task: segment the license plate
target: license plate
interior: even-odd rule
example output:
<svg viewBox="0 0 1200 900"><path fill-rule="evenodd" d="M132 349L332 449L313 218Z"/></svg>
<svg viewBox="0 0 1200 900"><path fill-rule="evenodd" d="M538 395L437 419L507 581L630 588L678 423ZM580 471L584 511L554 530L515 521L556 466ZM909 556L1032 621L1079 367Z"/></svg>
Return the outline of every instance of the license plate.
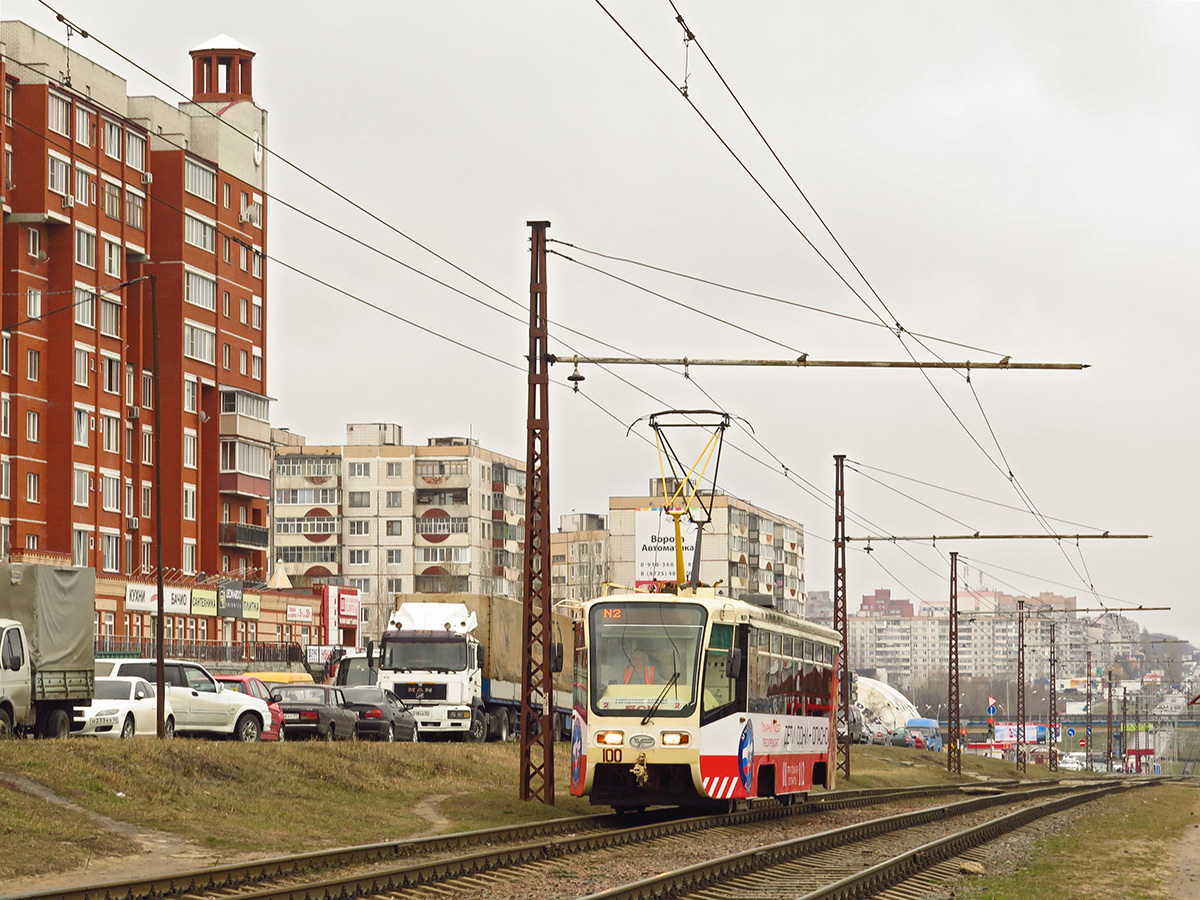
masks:
<svg viewBox="0 0 1200 900"><path fill-rule="evenodd" d="M410 711L415 718L427 718L432 716L432 710L410 708Z"/></svg>
<svg viewBox="0 0 1200 900"><path fill-rule="evenodd" d="M284 720L289 722L294 721L299 721L300 717L298 713L285 713L284 716Z"/></svg>
<svg viewBox="0 0 1200 900"><path fill-rule="evenodd" d="M118 718L105 716L106 717L96 717L92 719L92 721L95 727L110 726L115 726Z"/></svg>

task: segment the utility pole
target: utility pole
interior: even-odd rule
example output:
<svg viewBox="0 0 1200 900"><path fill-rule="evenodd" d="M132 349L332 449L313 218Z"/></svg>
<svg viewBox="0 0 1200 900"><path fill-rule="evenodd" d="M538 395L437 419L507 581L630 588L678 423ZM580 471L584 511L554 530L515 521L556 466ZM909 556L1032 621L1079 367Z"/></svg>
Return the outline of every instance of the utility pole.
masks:
<svg viewBox="0 0 1200 900"><path fill-rule="evenodd" d="M948 725L947 764L949 773L961 775L961 748L960 739L961 725L960 716L959 649L958 644L957 551L950 551L950 583L948 693Z"/></svg>
<svg viewBox="0 0 1200 900"><path fill-rule="evenodd" d="M1106 768L1107 772L1111 773L1113 765L1113 702L1112 679L1113 670L1109 669L1107 673L1107 735Z"/></svg>
<svg viewBox="0 0 1200 900"><path fill-rule="evenodd" d="M1056 626L1052 620L1049 625L1050 631L1049 664L1049 702L1048 733L1047 737L1049 749L1049 771L1058 772L1058 732L1057 695L1056 691L1057 679Z"/></svg>
<svg viewBox="0 0 1200 900"><path fill-rule="evenodd" d="M1127 716L1127 689L1123 687L1122 690L1121 713L1121 754L1124 764L1123 769L1127 769L1130 758L1128 745Z"/></svg>
<svg viewBox="0 0 1200 900"><path fill-rule="evenodd" d="M841 677L841 689L837 715L839 728L834 731L838 734L836 774L850 778L850 663L848 649L848 638L844 474L845 454L838 454L834 456L835 462L835 513L834 534L833 627L840 635Z"/></svg>
<svg viewBox="0 0 1200 900"><path fill-rule="evenodd" d="M526 223L532 228L529 330L525 540L523 608L522 683L520 724L521 770L520 799L535 799L554 806L554 690L551 660L552 628L550 585L550 507L548 369L551 361L547 352L547 317L546 231L550 222L534 221ZM534 708L540 702L540 715Z"/></svg>
<svg viewBox="0 0 1200 900"><path fill-rule="evenodd" d="M1018 638L1017 671L1018 690L1017 729L1017 771L1023 774L1027 773L1026 755L1024 750L1026 713L1025 672L1024 599L1018 599Z"/></svg>
<svg viewBox="0 0 1200 900"><path fill-rule="evenodd" d="M1086 704L1085 753L1088 772L1092 770L1092 725L1093 721L1092 714L1092 689L1091 650L1087 648L1085 657L1086 675Z"/></svg>

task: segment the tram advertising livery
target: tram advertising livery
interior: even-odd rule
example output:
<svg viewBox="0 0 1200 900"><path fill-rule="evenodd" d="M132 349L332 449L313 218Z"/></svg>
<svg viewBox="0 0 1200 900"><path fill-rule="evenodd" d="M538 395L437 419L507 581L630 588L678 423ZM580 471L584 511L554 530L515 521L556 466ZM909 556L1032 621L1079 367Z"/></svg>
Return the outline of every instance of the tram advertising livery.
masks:
<svg viewBox="0 0 1200 900"><path fill-rule="evenodd" d="M833 787L837 697L837 632L772 609L769 595L751 595L748 602L721 595L712 587L684 587L677 593L614 592L586 604L577 637L571 780L571 793L620 809L636 809L658 804L726 808L745 798L778 797L786 803L818 784Z"/></svg>

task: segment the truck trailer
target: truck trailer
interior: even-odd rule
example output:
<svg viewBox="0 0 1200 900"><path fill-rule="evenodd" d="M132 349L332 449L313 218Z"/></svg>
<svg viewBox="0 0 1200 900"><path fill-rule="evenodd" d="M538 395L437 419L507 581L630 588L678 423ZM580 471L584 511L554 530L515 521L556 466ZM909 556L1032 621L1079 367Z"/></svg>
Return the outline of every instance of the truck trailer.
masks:
<svg viewBox="0 0 1200 900"><path fill-rule="evenodd" d="M340 685L376 684L395 693L412 709L421 739L441 737L464 741L506 740L517 732L520 720L523 613L520 600L481 594L440 594L438 602L428 602L428 594L396 595L395 606L378 646L345 654L339 662L334 682ZM569 678L556 670L552 700L555 737L566 737L571 721L571 686ZM573 624L567 616L554 616L553 634L548 637L561 661L561 646L573 644Z"/></svg>
<svg viewBox="0 0 1200 900"><path fill-rule="evenodd" d="M41 564L0 563L0 737L32 734L41 737L65 738L69 735L76 708L92 700L94 691L95 572L91 569Z"/></svg>

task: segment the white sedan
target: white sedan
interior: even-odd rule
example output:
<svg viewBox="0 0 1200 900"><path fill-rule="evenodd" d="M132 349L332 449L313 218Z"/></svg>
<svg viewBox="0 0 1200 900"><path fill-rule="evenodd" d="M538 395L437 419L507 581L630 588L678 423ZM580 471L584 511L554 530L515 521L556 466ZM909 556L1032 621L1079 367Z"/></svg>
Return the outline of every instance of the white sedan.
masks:
<svg viewBox="0 0 1200 900"><path fill-rule="evenodd" d="M116 738L127 738L135 736L155 736L157 732L157 700L154 686L143 678L132 676L114 676L95 678L95 697L90 703L77 709L71 732L76 735ZM165 725L168 738L173 735L175 722L169 698L165 706Z"/></svg>

